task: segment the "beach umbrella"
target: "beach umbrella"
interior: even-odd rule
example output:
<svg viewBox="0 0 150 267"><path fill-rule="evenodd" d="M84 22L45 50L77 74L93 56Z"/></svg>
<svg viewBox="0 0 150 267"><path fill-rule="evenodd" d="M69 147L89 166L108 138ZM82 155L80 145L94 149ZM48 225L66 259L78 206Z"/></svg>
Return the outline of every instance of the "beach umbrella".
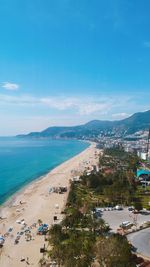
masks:
<svg viewBox="0 0 150 267"><path fill-rule="evenodd" d="M43 230L43 226L41 226L38 228L38 232L42 232Z"/></svg>
<svg viewBox="0 0 150 267"><path fill-rule="evenodd" d="M49 189L49 193L52 193L54 189L52 188L54 187L50 187Z"/></svg>
<svg viewBox="0 0 150 267"><path fill-rule="evenodd" d="M48 224L43 224L43 227L48 227Z"/></svg>
<svg viewBox="0 0 150 267"><path fill-rule="evenodd" d="M55 208L58 209L59 209L59 205L57 204L55 204Z"/></svg>
<svg viewBox="0 0 150 267"><path fill-rule="evenodd" d="M20 220L16 220L16 223L20 224L22 222Z"/></svg>
<svg viewBox="0 0 150 267"><path fill-rule="evenodd" d="M11 225L8 230L8 232L10 232L14 229L13 228Z"/></svg>

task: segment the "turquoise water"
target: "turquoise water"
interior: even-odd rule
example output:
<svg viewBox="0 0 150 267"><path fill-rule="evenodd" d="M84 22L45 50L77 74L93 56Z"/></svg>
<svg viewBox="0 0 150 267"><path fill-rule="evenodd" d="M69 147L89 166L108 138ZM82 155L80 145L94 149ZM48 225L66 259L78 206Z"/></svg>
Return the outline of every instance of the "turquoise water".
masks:
<svg viewBox="0 0 150 267"><path fill-rule="evenodd" d="M1 137L0 140L0 204L7 200L10 196L20 189L25 185L37 178L45 174L52 169L58 165L76 155L88 147L90 145L87 143L78 141L70 140L35 140L11 138L5 138Z"/></svg>

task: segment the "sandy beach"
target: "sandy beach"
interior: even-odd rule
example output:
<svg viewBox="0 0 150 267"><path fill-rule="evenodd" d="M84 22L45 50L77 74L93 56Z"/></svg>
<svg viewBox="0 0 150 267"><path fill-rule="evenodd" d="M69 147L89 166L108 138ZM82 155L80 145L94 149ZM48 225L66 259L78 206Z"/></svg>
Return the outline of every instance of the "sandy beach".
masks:
<svg viewBox="0 0 150 267"><path fill-rule="evenodd" d="M0 235L5 235L5 242L3 248L0 248L0 267L17 267L30 265L35 266L39 266L39 261L42 256L39 249L48 244L44 241L44 235L37 235L38 223L37 223L39 219L50 226L54 223L54 216L57 216L57 222L61 221L63 217L62 212L65 206L69 190L69 182L74 176L78 176L86 169L98 164L98 151L96 148L95 144L91 144L88 148L76 156L65 162L54 169L41 179L35 181L26 187L20 193L16 194L14 200L11 204L5 206L0 209ZM49 193L50 188L57 187L62 187L60 186L67 187L67 192L62 194L54 193L55 192ZM25 227L30 227L31 234L31 240L27 241L24 231ZM19 244L14 243L17 235L19 232ZM26 260L21 262L21 256Z"/></svg>

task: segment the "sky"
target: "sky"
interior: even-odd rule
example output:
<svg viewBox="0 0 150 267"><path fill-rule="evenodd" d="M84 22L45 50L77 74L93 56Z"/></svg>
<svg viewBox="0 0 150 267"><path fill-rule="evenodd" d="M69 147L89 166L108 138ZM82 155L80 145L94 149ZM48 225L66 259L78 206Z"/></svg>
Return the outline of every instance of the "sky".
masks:
<svg viewBox="0 0 150 267"><path fill-rule="evenodd" d="M50 126L59 125L79 125L94 119L107 120L117 120L125 118L136 112L150 110L150 18L149 14L150 6L150 0L29 0L0 0L0 136L6 136L42 130Z"/></svg>

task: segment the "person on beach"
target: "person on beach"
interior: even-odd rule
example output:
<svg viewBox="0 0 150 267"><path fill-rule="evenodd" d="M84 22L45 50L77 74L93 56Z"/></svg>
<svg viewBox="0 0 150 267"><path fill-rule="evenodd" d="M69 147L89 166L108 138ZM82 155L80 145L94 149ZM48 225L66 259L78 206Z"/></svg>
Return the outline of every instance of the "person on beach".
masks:
<svg viewBox="0 0 150 267"><path fill-rule="evenodd" d="M25 257L22 256L20 260L22 262L26 261L25 260Z"/></svg>
<svg viewBox="0 0 150 267"><path fill-rule="evenodd" d="M28 265L30 265L28 256L27 258L26 263Z"/></svg>

